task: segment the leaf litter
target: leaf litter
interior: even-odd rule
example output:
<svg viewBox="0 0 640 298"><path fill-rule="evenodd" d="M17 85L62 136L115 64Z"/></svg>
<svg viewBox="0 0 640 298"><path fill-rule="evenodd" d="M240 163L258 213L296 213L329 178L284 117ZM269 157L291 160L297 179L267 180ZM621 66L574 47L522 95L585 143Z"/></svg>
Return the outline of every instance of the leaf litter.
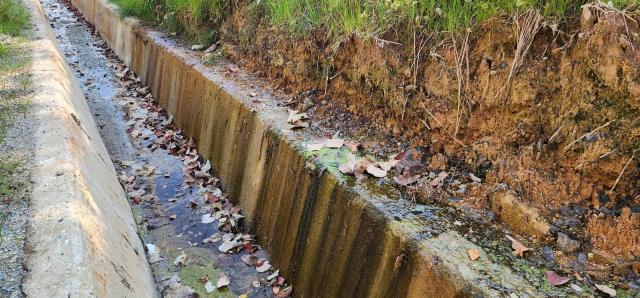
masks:
<svg viewBox="0 0 640 298"><path fill-rule="evenodd" d="M137 87L140 82L129 69L116 64L127 87L127 104L131 111L127 131L130 137L147 148L151 152L164 149L168 154L178 157L182 161L183 183L182 190L177 192L173 198L168 199L168 203L179 204L188 188L197 188L201 198L189 198L186 203L191 209L202 208L210 211L202 214L198 221L202 224L218 224L219 233L214 233L202 240L200 245L213 245L218 252L228 254L243 253L243 262L255 268L256 272L269 277L275 275L267 285L278 287L280 297L291 288L267 260L259 259L253 254L260 249L252 235L240 233L243 216L239 207L234 206L218 187L219 180L211 175L212 163L201 157L192 139L184 137L181 129L175 126L173 116L155 104L148 88ZM121 164L124 169L130 168L131 173L120 173L118 178L134 204L139 204L144 202L157 203L158 198L144 189L141 184L153 180L159 175L165 178L172 178L172 172L168 171L161 172L151 164L123 161ZM294 129L308 127L308 114L291 110L288 121ZM151 263L163 261L156 246L151 244L146 246ZM183 267L189 258L183 253L174 260L173 264L178 267ZM176 275L177 281L173 280L173 285L179 290L185 293L193 293L192 289L179 285L179 279ZM179 221L179 214L173 213L164 217L170 220ZM213 284L208 280L204 288L209 293ZM226 283L225 279L218 281L217 285ZM195 246L200 244L188 241L189 245ZM236 67L231 65L230 69L233 73ZM337 146L330 142L329 146Z"/></svg>

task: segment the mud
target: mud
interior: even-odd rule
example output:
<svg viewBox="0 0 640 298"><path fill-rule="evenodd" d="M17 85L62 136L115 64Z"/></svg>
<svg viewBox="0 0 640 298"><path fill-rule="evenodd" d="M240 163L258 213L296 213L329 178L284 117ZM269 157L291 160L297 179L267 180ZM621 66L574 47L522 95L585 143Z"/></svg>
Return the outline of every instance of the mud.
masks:
<svg viewBox="0 0 640 298"><path fill-rule="evenodd" d="M225 229L219 222L201 223L202 215L212 213L213 208L204 201L203 196L206 192L221 192L216 178L211 177L208 182L193 183L186 173L185 157L161 148L151 148L166 132L178 130L167 120L167 113L153 103L153 98L140 84L138 79L114 55L103 40L96 36L91 26L78 17L64 3L54 0L42 1L61 48L80 82L100 132L131 201L141 237L147 248L153 248L147 252L158 288L164 296L177 295L178 291L193 291L202 297L236 297L241 294L250 297L268 297L277 292L272 286L284 289L288 283L281 281L277 284L267 278L275 269L260 273L243 262L240 254L230 254L219 252L217 248L221 243L203 243L204 239ZM215 284L222 275L229 277L230 285L215 290ZM175 275L180 278L180 285L186 287L174 289L169 279ZM267 251L258 249L254 255L259 259L268 259ZM187 256L184 264L176 265L174 259L183 254ZM213 291L206 291L204 277L214 285ZM157 121L157 127L150 124Z"/></svg>

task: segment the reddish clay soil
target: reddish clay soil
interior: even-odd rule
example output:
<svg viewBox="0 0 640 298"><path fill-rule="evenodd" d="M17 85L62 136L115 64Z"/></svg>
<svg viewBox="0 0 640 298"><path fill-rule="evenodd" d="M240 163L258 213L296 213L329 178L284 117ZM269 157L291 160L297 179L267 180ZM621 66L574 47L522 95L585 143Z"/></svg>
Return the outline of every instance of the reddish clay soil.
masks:
<svg viewBox="0 0 640 298"><path fill-rule="evenodd" d="M262 23L255 11L237 11L227 20L222 29L222 50L232 61L269 79L286 92L297 94L313 94L314 116L346 131L373 127L387 133L387 142L422 151L424 161L432 171L465 168L486 182L464 194L462 204L479 209L490 208L490 199L497 188L507 188L515 192L520 202L537 210L552 227L551 235L560 230L578 240L595 262L605 264L625 264L631 262L637 274L640 249L640 151L640 106L640 32L638 15L627 15L593 6L583 8L581 18L558 26L543 23L520 65L508 80L521 36L516 23L523 24L525 15L516 20L493 19L469 34L467 44L464 37L435 40L426 33L414 35L408 30L393 31L379 40L352 37L339 43L330 42L320 30L297 38ZM547 243L556 240L551 236L540 240ZM405 39L403 45L387 42Z"/></svg>

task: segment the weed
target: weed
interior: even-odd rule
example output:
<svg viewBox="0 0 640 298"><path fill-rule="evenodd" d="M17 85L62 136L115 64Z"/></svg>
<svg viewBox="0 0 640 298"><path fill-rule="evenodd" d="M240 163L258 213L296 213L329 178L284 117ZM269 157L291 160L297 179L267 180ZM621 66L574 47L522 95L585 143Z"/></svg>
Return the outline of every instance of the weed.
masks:
<svg viewBox="0 0 640 298"><path fill-rule="evenodd" d="M11 196L14 192L14 179L13 175L16 170L18 166L18 162L15 161L9 158L0 157L0 198Z"/></svg>
<svg viewBox="0 0 640 298"><path fill-rule="evenodd" d="M568 14L575 14L587 0L449 0L445 1L427 0L263 0L249 1L227 0L112 0L119 5L124 15L134 15L148 22L157 22L172 32L185 33L186 37L202 41L211 41L217 38L217 31L230 11L237 6L249 7L266 11L266 20L273 26L281 28L295 34L303 34L318 28L324 29L331 38L338 40L353 33L363 36L379 36L393 28L411 28L436 32L457 32L498 15L516 15L532 9L537 10L546 18L562 20ZM617 0L608 2L619 9L634 4L638 0Z"/></svg>
<svg viewBox="0 0 640 298"><path fill-rule="evenodd" d="M29 16L23 6L17 4L16 0L0 0L0 33L7 34L15 36L20 34L21 32L26 26L29 21Z"/></svg>

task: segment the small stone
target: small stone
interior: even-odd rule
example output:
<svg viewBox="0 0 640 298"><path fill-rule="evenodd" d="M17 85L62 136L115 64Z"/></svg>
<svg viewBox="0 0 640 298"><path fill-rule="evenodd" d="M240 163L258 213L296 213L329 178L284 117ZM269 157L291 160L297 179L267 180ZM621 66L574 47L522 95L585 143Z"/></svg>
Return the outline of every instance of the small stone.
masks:
<svg viewBox="0 0 640 298"><path fill-rule="evenodd" d="M565 253L570 253L574 252L580 248L580 243L576 240L572 239L571 237L566 234L562 232L558 232L557 235L558 235L557 240L557 245L558 249L559 249Z"/></svg>
<svg viewBox="0 0 640 298"><path fill-rule="evenodd" d="M581 264L585 264L587 261L587 256L584 252L580 252L578 255L578 262L583 263Z"/></svg>
<svg viewBox="0 0 640 298"><path fill-rule="evenodd" d="M426 210L425 206L421 205L419 205L417 206L410 211L414 214L421 214L425 212Z"/></svg>
<svg viewBox="0 0 640 298"><path fill-rule="evenodd" d="M579 286L575 284L571 284L570 286L575 292L580 294L581 293L583 292L583 289Z"/></svg>
<svg viewBox="0 0 640 298"><path fill-rule="evenodd" d="M553 261L555 258L555 254L553 250L548 246L544 246L542 249L542 255L546 261Z"/></svg>

